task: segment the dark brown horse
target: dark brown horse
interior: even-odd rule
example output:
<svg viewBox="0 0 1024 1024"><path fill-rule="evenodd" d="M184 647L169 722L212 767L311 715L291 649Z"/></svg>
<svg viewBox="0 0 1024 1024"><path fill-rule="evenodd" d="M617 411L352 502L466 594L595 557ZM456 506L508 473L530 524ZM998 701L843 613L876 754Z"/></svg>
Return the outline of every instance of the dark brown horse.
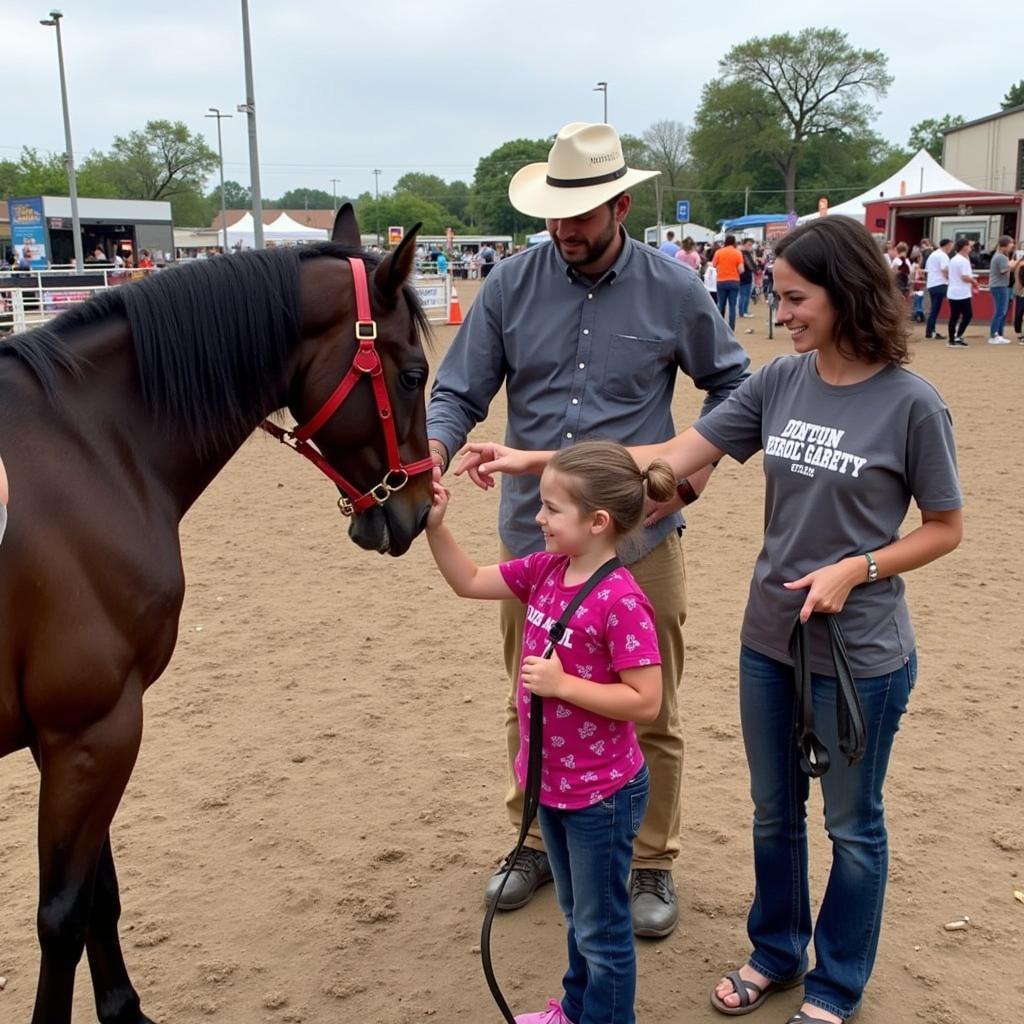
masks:
<svg viewBox="0 0 1024 1024"><path fill-rule="evenodd" d="M419 338L425 321L407 282L415 253L413 234L381 261L359 251L358 227L349 207L339 214L332 243L201 260L104 294L39 329L0 344L0 443L10 482L9 530L0 547L0 756L28 746L40 770L38 935L42 953L33 1024L69 1024L76 965L86 951L102 1024L147 1024L121 954L117 925L121 909L108 829L136 760L142 734L142 695L167 666L175 644L184 589L178 529L183 515L263 417L286 406L301 424L313 418L368 346L379 351L397 446L387 444L370 379L360 379L343 404L316 429L315 440L329 465L373 505L353 518L350 535L362 547L401 555L424 524L431 494L424 409L427 366ZM366 260L375 327L356 323L353 255ZM391 471L392 454L416 475Z"/></svg>

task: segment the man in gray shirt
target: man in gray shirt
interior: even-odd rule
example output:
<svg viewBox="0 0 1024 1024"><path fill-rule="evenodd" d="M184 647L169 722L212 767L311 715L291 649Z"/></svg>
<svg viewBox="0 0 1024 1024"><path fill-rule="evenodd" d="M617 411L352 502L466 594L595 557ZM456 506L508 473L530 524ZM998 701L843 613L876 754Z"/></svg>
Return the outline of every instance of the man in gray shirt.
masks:
<svg viewBox="0 0 1024 1024"><path fill-rule="evenodd" d="M589 437L605 437L627 444L655 443L675 435L670 403L680 368L706 394L705 413L719 403L746 378L749 360L691 269L630 238L621 225L631 207L628 188L658 173L627 168L617 134L609 125L572 123L559 132L547 162L523 167L509 184L510 201L523 214L545 218L552 240L500 263L488 278L437 373L428 410L428 433L435 462L444 470L473 427L486 418L491 400L504 383L508 402L505 443L523 449L557 449ZM708 473L680 483L678 500L653 509L630 568L655 608L663 677L663 705L657 722L636 729L651 775L651 801L633 849L632 904L634 930L641 935L663 938L674 930L679 912L670 870L679 851L683 738L676 696L683 668L683 627L686 605L679 508L698 497ZM540 505L537 477L503 477L499 514L502 559L543 551L544 541L534 518ZM502 602L501 617L505 662L511 684L506 713L509 764L519 747L516 694L524 608L520 602ZM499 907L512 910L528 903L538 885L551 878L539 831L533 831L507 882ZM511 772L507 805L514 823L522 819L522 800ZM488 901L510 865L506 861L488 884Z"/></svg>
<svg viewBox="0 0 1024 1024"><path fill-rule="evenodd" d="M989 271L989 288L994 307L994 314L990 326L989 344L1010 344L1009 340L1003 336L1005 321L1009 305L1011 273L1017 262L1010 259L1014 245L1013 239L1007 235L1003 235L999 239L996 249L992 256Z"/></svg>

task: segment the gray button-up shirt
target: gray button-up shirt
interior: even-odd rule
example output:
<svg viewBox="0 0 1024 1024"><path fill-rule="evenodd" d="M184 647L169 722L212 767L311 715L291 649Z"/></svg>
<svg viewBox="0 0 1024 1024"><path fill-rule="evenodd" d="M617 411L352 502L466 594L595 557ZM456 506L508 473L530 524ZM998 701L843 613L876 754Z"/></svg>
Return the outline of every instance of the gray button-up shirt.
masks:
<svg viewBox="0 0 1024 1024"><path fill-rule="evenodd" d="M504 382L508 401L506 445L529 450L559 449L584 439L609 438L625 444L655 444L676 434L670 405L679 368L707 393L702 415L719 403L747 377L748 359L692 269L624 235L623 249L613 266L595 283L568 267L555 245L547 242L499 263L487 279L437 373L427 414L428 436L443 442L452 455L462 446L473 427L486 418L490 402ZM499 517L499 536L517 558L543 548L543 538L534 518L540 505L537 476L503 477ZM682 520L678 513L643 531L637 558L659 544Z"/></svg>

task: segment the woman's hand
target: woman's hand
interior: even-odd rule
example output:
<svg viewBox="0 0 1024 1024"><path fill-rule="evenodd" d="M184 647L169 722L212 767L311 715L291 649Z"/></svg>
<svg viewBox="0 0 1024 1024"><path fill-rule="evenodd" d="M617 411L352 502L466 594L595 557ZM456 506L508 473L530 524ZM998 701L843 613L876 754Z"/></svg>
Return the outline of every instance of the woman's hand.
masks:
<svg viewBox="0 0 1024 1024"><path fill-rule="evenodd" d="M521 673L525 688L530 692L542 697L556 697L560 695L565 678L565 674L556 650L549 659L533 656L526 657L522 664Z"/></svg>
<svg viewBox="0 0 1024 1024"><path fill-rule="evenodd" d="M813 612L833 614L841 612L851 590L857 585L866 581L868 564L864 557L854 556L816 570L795 581L784 583L785 588L791 590L808 589L806 599L800 611L800 621L805 624Z"/></svg>
<svg viewBox="0 0 1024 1024"><path fill-rule="evenodd" d="M426 528L431 529L442 525L450 498L450 491L441 484L439 480L434 479L433 486L432 506L427 515Z"/></svg>
<svg viewBox="0 0 1024 1024"><path fill-rule="evenodd" d="M684 507L684 501L677 495L665 502L655 502L649 499L645 502L645 518L642 525L646 528L651 527L662 520L678 511Z"/></svg>
<svg viewBox="0 0 1024 1024"><path fill-rule="evenodd" d="M538 453L524 451L492 442L468 444L463 451L455 475L467 473L477 486L485 490L495 486L494 473L500 472L515 475L538 471L536 467Z"/></svg>

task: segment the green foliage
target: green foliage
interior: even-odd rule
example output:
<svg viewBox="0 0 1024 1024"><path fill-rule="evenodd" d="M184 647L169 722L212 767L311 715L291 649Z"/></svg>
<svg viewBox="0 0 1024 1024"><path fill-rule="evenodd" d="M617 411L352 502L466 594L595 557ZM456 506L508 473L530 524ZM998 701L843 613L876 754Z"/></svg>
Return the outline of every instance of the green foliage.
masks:
<svg viewBox="0 0 1024 1024"><path fill-rule="evenodd" d="M399 178L395 185L394 194L407 193L437 205L446 211L452 222L464 222L467 215L469 204L469 188L465 182L455 181L449 184L437 175L420 172L409 172Z"/></svg>
<svg viewBox="0 0 1024 1024"><path fill-rule="evenodd" d="M0 160L0 197L44 195L65 196L69 194L67 174L62 155L53 153L42 156L34 149L25 147L17 161ZM76 169L76 187L79 195L100 198L117 198L117 191L113 184L87 166Z"/></svg>
<svg viewBox="0 0 1024 1024"><path fill-rule="evenodd" d="M1001 104L1001 110L1007 110L1017 106L1024 105L1024 78L1011 86L1005 95Z"/></svg>
<svg viewBox="0 0 1024 1024"><path fill-rule="evenodd" d="M305 188L297 188L284 193L278 200L265 200L263 204L265 208L301 210L305 209L316 210L329 210L334 209L335 201L339 207L345 201L344 197L336 197L322 189ZM250 200L247 199L245 205L249 206ZM225 192L227 193L227 183L225 183Z"/></svg>
<svg viewBox="0 0 1024 1024"><path fill-rule="evenodd" d="M378 201L369 193L363 193L355 202L356 213L362 231L366 233L380 231L382 241L386 241L387 226L399 225L408 230L417 222L422 222L422 234L444 234L446 228L451 226L455 232L465 232L465 227L460 221L453 219L449 211L437 203L420 197L408 191L382 195Z"/></svg>
<svg viewBox="0 0 1024 1024"><path fill-rule="evenodd" d="M248 209L251 205L251 193L250 189L233 180L227 180L224 184L225 201L224 205L226 209ZM220 187L219 182L208 196L210 202L215 212L220 210Z"/></svg>
<svg viewBox="0 0 1024 1024"><path fill-rule="evenodd" d="M478 162L469 203L469 216L479 231L509 234L539 231L544 227L540 219L526 217L513 208L508 199L508 184L517 170L530 163L546 161L552 143L550 139L516 139L501 145Z"/></svg>
<svg viewBox="0 0 1024 1024"><path fill-rule="evenodd" d="M150 200L166 200L189 191L202 196L207 176L218 167L218 158L199 134L193 135L184 123L158 120L147 122L143 131L134 131L125 136L116 136L108 154L91 153L82 167L93 167L116 185L120 197Z"/></svg>
<svg viewBox="0 0 1024 1024"><path fill-rule="evenodd" d="M914 154L922 148L926 149L936 160L941 160L943 151L943 131L964 124L965 120L963 116L946 114L940 119L925 119L912 126L909 137L908 147Z"/></svg>

